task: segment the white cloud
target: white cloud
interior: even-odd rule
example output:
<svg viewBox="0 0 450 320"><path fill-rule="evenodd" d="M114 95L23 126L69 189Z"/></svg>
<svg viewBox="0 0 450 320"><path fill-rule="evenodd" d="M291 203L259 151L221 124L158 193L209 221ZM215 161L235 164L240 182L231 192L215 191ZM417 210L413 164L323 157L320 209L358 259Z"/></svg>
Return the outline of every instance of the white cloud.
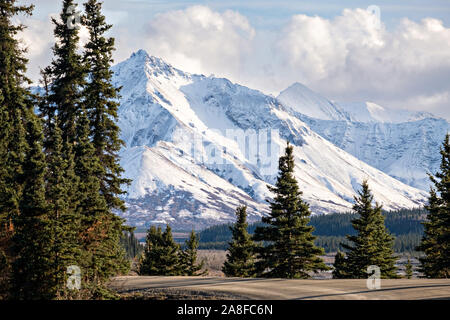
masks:
<svg viewBox="0 0 450 320"><path fill-rule="evenodd" d="M161 57L187 71L228 77L235 81L275 94L294 82L299 81L335 100L370 100L389 106L430 111L450 118L450 112L445 110L449 103L450 81L450 30L439 20L428 18L418 23L404 18L394 31L389 31L375 19L374 15L363 9L344 9L342 14L331 19L301 14L293 16L283 29L270 33L254 30L245 17L234 11L216 12L204 6L195 6L183 10L171 11L159 15L149 23L146 39L146 46L150 53Z"/></svg>
<svg viewBox="0 0 450 320"><path fill-rule="evenodd" d="M18 37L23 47L27 49L26 57L29 59L28 70L28 75L33 81L37 81L39 79L40 69L45 67L51 62L51 48L53 44L53 28L50 15L46 21L31 18L27 18L21 21L27 27Z"/></svg>
<svg viewBox="0 0 450 320"><path fill-rule="evenodd" d="M445 27L440 20L429 18L416 22L405 18L393 29L387 30L383 24L379 26L374 22L374 17L364 9L346 9L339 15L331 19L301 14L295 15L279 30L255 30L246 17L235 11L215 11L205 6L194 6L181 10L168 11L158 14L147 22L145 28L141 27L142 22L116 17L120 22L112 29L112 35L116 37L117 50L115 57L118 62L127 57L131 51L143 48L153 55L161 57L179 68L190 72L227 77L232 80L268 93L276 94L294 82L299 81L334 100L369 100L388 107L397 107L434 112L450 119L450 28ZM51 58L52 33L53 27L48 18L45 22L30 19L25 23L31 27L24 33L24 41L29 44L30 72L35 76L39 71L37 66L46 66Z"/></svg>
<svg viewBox="0 0 450 320"><path fill-rule="evenodd" d="M358 9L354 10L345 9L341 15L332 20L302 15L295 15L281 34L277 46L285 64L284 72L286 84L298 80L327 95L336 99L353 100L371 100L391 106L426 110L444 115L444 106L448 106L450 100L442 98L450 96L450 29L444 27L442 21L430 18L425 19L417 23L404 18L394 31L387 31L382 24L380 28L370 21L373 17L365 10ZM450 111L445 115L450 119Z"/></svg>
<svg viewBox="0 0 450 320"><path fill-rule="evenodd" d="M243 59L251 54L252 44L255 32L245 17L236 12L228 10L223 13L215 12L204 6L195 6L182 10L172 11L158 15L148 24L146 40L147 48L151 54L162 57L177 66L181 67L186 71L208 73L215 73L225 76L237 76L243 66Z"/></svg>

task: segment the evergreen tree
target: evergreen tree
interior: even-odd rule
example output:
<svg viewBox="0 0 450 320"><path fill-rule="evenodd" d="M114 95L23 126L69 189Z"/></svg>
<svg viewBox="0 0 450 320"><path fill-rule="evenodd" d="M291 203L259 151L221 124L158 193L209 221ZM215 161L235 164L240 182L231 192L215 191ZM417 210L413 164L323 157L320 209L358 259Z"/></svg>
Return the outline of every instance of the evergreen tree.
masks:
<svg viewBox="0 0 450 320"><path fill-rule="evenodd" d="M76 144L74 148L75 154L75 173L79 179L78 192L79 204L78 209L82 215L81 220L81 238L83 247L83 251L84 277L85 283L90 283L95 286L101 284L111 276L126 270L129 264L125 258L125 253L123 249L120 245L120 239L122 235L121 220L110 212L105 199L102 195L100 189L100 182L99 175L102 171L102 166L97 156L96 156L94 147L90 140L90 136L89 120L86 113L83 109L78 119Z"/></svg>
<svg viewBox="0 0 450 320"><path fill-rule="evenodd" d="M79 40L79 27L74 25L74 14L73 9L77 7L74 0L62 0L62 12L61 12L58 19L52 17L56 41L53 50L54 57L52 63L42 72L45 94L40 100L39 106L40 112L45 124L44 131L46 135L45 148L48 167L47 186L46 190L52 224L53 276L57 298L80 297L80 292L69 290L66 285L68 276L67 271L69 266L75 265L83 268L83 240L79 237L83 234L80 201L83 194L79 194L80 180L76 173L77 170L74 151L78 136L77 131L77 123L83 108L81 92L87 73L78 50ZM87 271L82 270L82 276Z"/></svg>
<svg viewBox="0 0 450 320"><path fill-rule="evenodd" d="M9 282L10 268L10 264L6 255L2 248L1 250L0 248L0 301L8 298L8 295L10 291L9 288L10 283Z"/></svg>
<svg viewBox="0 0 450 320"><path fill-rule="evenodd" d="M51 67L47 67L46 69L40 71L41 78L39 81L43 91L36 97L36 102L38 109L40 113L39 115L43 120L44 146L44 152L48 152L46 151L49 150L51 143L51 134L53 130L54 120L55 114L51 112L47 114L49 111L54 109L54 107L50 108L50 103L49 99L51 90Z"/></svg>
<svg viewBox="0 0 450 320"><path fill-rule="evenodd" d="M141 275L152 275L175 276L180 274L180 247L173 239L172 232L170 226L167 226L165 231L163 233L160 227L156 228L153 226L148 230L147 235L146 244L143 257L141 259L139 271Z"/></svg>
<svg viewBox="0 0 450 320"><path fill-rule="evenodd" d="M146 246L145 244L144 254L141 260L139 268L139 273L143 275L175 276L180 274L180 260L179 253L180 249L179 245L174 242L172 235L172 229L168 225L163 233L159 226L157 230L153 225L147 232Z"/></svg>
<svg viewBox="0 0 450 320"><path fill-rule="evenodd" d="M199 244L199 241L196 234L194 230L192 230L189 239L184 242L186 247L181 253L180 275L195 276L204 275L206 272L206 270L201 271L204 267L204 260L199 263L197 261L198 257L197 256L197 252Z"/></svg>
<svg viewBox="0 0 450 320"><path fill-rule="evenodd" d="M105 18L101 12L102 5L97 1L89 0L85 5L86 12L84 23L90 33L90 40L86 45L83 60L89 76L82 92L84 106L78 117L77 133L79 138L76 149L78 167L77 174L80 178L81 194L85 195L85 203L81 209L84 219L83 227L85 231L84 239L86 252L89 257L86 261L90 261L86 281L92 281L98 285L117 273L126 272L129 268L129 263L125 257L125 252L120 244L120 240L124 231L131 230L124 225L125 221L112 212L113 209L125 210L124 201L118 197L124 193L121 188L121 184L128 183L128 180L119 177L124 170L120 167L118 153L123 144L119 137L119 129L117 125L118 91L111 83L112 74L110 70L112 61L111 57L114 49L114 39L107 39L102 35L112 27L105 23Z"/></svg>
<svg viewBox="0 0 450 320"><path fill-rule="evenodd" d="M53 50L54 58L51 65L44 70L45 78L51 80L50 91L48 97L48 104L40 106L41 115L48 120L54 118L56 113L58 116L63 140L73 144L76 135L77 119L83 107L81 90L85 83L85 79L87 74L85 64L83 64L82 56L78 53L79 37L79 27L74 25L74 14L73 10L76 6L75 0L64 0L62 11L59 20L52 18L52 21L55 26L54 33L56 40Z"/></svg>
<svg viewBox="0 0 450 320"><path fill-rule="evenodd" d="M413 275L413 266L412 266L410 258L408 258L407 264L405 266L405 275L407 279L411 279Z"/></svg>
<svg viewBox="0 0 450 320"><path fill-rule="evenodd" d="M124 171L119 162L118 152L125 143L119 138L120 130L117 124L119 103L117 101L119 97L119 89L113 86L111 66L113 62L112 57L114 49L114 38L107 38L103 35L109 31L112 26L106 23L102 10L102 3L96 0L89 0L84 4L86 13L84 23L88 30L90 36L89 41L85 46L84 62L89 70L89 80L86 85L83 92L90 122L92 137L96 155L102 164L103 171L98 173L100 181L102 194L106 201L109 208L125 210L124 201L118 197L126 192L121 189L122 185L130 183L130 180L120 177Z"/></svg>
<svg viewBox="0 0 450 320"><path fill-rule="evenodd" d="M420 258L421 266L421 270L427 278L450 278L450 134L447 134L440 151L441 157L440 171L434 176L430 174L430 178L434 186L430 191L429 203L426 207L428 212L427 221L424 222L424 234L421 243L417 249L424 252L425 256Z"/></svg>
<svg viewBox="0 0 450 320"><path fill-rule="evenodd" d="M50 213L52 241L48 244L51 246L53 254L52 260L53 264L53 277L55 285L56 297L61 298L73 295L66 287L67 277L67 267L74 265L81 267L81 258L82 248L80 244L81 216L78 208L79 204L78 189L79 179L75 173L75 163L71 144L63 141L62 134L59 123L59 118L55 117L52 129L49 150L46 155L46 159L48 168L46 192Z"/></svg>
<svg viewBox="0 0 450 320"><path fill-rule="evenodd" d="M335 260L334 265L333 264L334 269L332 273L333 277L333 279L343 279L348 278L347 267L348 269L346 258L344 253L340 251L339 250L335 256Z"/></svg>
<svg viewBox="0 0 450 320"><path fill-rule="evenodd" d="M162 235L162 231L160 227L151 226L147 231L146 242L144 252L139 265L139 273L142 275L161 275L159 256L160 249L163 244Z"/></svg>
<svg viewBox="0 0 450 320"><path fill-rule="evenodd" d="M324 254L324 250L314 245L315 238L312 234L314 228L308 225L311 213L308 205L301 199L302 193L294 176L295 163L294 162L293 148L288 142L284 155L279 160L279 174L275 187L268 187L276 196L270 204L271 212L269 216L261 218L267 226L256 228L254 239L258 241L263 241L267 244L258 250L258 260L257 267L260 274L266 277L297 278L310 278L309 272L329 269L319 256Z"/></svg>
<svg viewBox="0 0 450 320"><path fill-rule="evenodd" d="M382 207L378 204L372 207L373 198L367 181L363 181L362 188L355 199L355 203L353 210L358 214L358 218L352 220L352 225L358 234L346 237L352 244L343 244L343 248L347 250L347 273L349 278L367 278L367 267L374 264L380 268L382 278L397 278L395 263L396 259L393 253L393 246L394 238L387 232L384 222L384 218L382 214Z"/></svg>
<svg viewBox="0 0 450 320"><path fill-rule="evenodd" d="M12 291L14 298L27 300L36 299L50 299L55 297L55 287L52 281L52 248L50 244L52 239L51 224L45 194L45 176L46 164L42 146L43 140L42 129L39 118L28 122L28 134L27 138L30 148L23 166L26 179L24 185L23 196L20 202L20 214L13 219L15 230L13 238L13 251L16 258L13 264L13 284Z"/></svg>
<svg viewBox="0 0 450 320"><path fill-rule="evenodd" d="M236 209L237 222L234 225L229 227L232 233L232 240L229 244L227 256L227 259L224 264L222 270L227 277L254 277L256 273L255 264L255 254L256 246L247 230L248 228L246 206L241 206Z"/></svg>
<svg viewBox="0 0 450 320"><path fill-rule="evenodd" d="M4 108L2 103L1 88L0 89L0 159L5 159L5 161L0 162L0 299L6 299L10 290L9 289L9 285L11 273L10 266L10 262L12 255L10 251L11 245L11 239L13 230L11 221L13 209L12 203L10 202L12 193L10 188L10 174L13 172L10 172L7 164L9 139L10 125L8 111Z"/></svg>
<svg viewBox="0 0 450 320"><path fill-rule="evenodd" d="M13 221L19 214L21 200L26 177L23 168L29 149L26 142L26 130L30 116L33 122L33 115L30 111L33 105L33 100L29 91L25 86L31 82L25 75L28 60L24 58L25 51L16 38L18 34L24 30L25 26L21 24L15 24L16 15L31 15L34 6L17 5L17 0L0 0L0 138L0 253L2 257L3 269L0 279L0 296L5 297L8 289L11 275L11 263L14 259L12 251L12 238L14 231Z"/></svg>
<svg viewBox="0 0 450 320"><path fill-rule="evenodd" d="M10 128L11 124L9 118L8 110L4 109L2 91L0 87L0 159L6 159L0 163L0 251L4 254L7 249L8 229L10 214L10 207L7 205L10 200L8 196L10 195L9 188L9 177L10 173L7 162L9 141ZM5 264L6 262L6 255L5 257Z"/></svg>
<svg viewBox="0 0 450 320"><path fill-rule="evenodd" d="M179 275L180 271L180 246L174 241L171 228L168 224L165 231L162 233L163 246L161 249L160 262L161 260L160 270L167 276L174 276Z"/></svg>

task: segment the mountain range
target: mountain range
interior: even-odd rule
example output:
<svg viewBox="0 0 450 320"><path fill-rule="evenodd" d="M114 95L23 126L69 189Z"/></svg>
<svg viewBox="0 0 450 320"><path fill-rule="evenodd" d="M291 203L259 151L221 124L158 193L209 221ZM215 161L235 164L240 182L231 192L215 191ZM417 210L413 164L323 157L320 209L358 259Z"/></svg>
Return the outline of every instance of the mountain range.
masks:
<svg viewBox="0 0 450 320"><path fill-rule="evenodd" d="M439 160L439 146L450 124L430 114L389 110L372 103L343 104L330 101L300 84L295 84L276 97L233 83L227 79L187 73L175 68L161 59L140 50L124 61L114 66L113 84L122 87L118 122L125 145L120 154L126 177L133 180L125 200L129 209L123 216L134 226L169 223L177 229L200 229L209 225L233 221L235 208L242 203L248 206L249 220L256 220L269 211L266 200L272 196L267 186L276 182L278 159L288 142L293 145L296 163L295 173L305 201L309 203L313 213L347 212L352 208L353 198L364 179L368 179L376 200L389 210L422 206L426 202L427 192L426 172L436 170Z"/></svg>

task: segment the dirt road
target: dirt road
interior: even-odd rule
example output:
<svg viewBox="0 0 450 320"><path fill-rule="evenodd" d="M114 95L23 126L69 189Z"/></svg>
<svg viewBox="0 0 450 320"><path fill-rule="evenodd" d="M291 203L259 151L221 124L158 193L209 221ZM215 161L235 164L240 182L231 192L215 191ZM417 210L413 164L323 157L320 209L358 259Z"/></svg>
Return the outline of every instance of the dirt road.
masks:
<svg viewBox="0 0 450 320"><path fill-rule="evenodd" d="M162 277L140 276L116 277L110 286L119 292L127 292L147 289L194 290L199 291L225 293L247 299L257 299L261 300L272 299L292 300L325 299L356 300L379 299L399 299L403 300L426 299L450 299L450 279L444 280L415 279L381 280L381 288L376 290L368 290L365 280L297 280L275 279L252 279L205 277Z"/></svg>

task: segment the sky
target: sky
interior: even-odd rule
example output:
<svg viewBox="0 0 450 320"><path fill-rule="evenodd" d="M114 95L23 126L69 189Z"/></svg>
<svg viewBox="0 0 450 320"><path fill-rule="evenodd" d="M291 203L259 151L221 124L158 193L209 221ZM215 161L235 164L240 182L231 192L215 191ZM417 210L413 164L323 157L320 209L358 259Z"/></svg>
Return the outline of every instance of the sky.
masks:
<svg viewBox="0 0 450 320"><path fill-rule="evenodd" d="M283 0L218 1L106 0L103 6L108 22L114 25L109 35L116 38L115 62L120 62L139 49L145 49L149 54L160 57L183 71L228 78L233 81L275 96L295 82L299 82L335 101L349 102L369 101L388 107L431 112L450 121L450 0L376 0L370 1L338 0L311 1ZM20 37L28 49L29 75L35 82L39 79L39 69L48 65L52 59L53 28L49 17L59 15L62 0L19 0L19 3L35 3L35 10L32 17L18 17L28 28ZM81 30L82 43L87 37L85 30Z"/></svg>

